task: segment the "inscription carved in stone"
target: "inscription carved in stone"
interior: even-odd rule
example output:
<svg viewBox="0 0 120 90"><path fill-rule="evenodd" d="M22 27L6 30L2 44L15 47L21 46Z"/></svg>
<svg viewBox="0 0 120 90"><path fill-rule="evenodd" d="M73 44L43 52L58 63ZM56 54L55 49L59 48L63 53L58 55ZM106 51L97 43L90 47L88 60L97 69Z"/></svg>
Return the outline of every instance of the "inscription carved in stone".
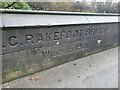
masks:
<svg viewBox="0 0 120 90"><path fill-rule="evenodd" d="M49 46L58 45L59 45L60 48L62 44L69 43L69 44L74 42L79 41L79 44L82 46L84 46L85 43L87 44L89 43L89 39L94 39L96 37L104 35L108 33L108 29L109 27L105 25L100 26L94 25L92 27L86 26L88 25L85 25L81 26L69 27L67 28L63 26L64 27L41 28L37 28L33 30L31 28L26 30L15 30L17 29L10 30L10 34L9 31L3 31L3 37L6 37L4 38L3 38L5 42L3 44L3 53L5 53L16 52L25 50L30 49L35 49ZM72 52L72 49L68 50L66 50L66 53L71 52ZM64 49L63 51L57 52L54 53L63 53ZM87 41L84 43L81 43L81 41ZM53 52L51 55L52 56L54 56ZM77 48L77 46L73 47L76 48ZM50 51L47 52L50 53ZM43 54L45 54L44 52Z"/></svg>

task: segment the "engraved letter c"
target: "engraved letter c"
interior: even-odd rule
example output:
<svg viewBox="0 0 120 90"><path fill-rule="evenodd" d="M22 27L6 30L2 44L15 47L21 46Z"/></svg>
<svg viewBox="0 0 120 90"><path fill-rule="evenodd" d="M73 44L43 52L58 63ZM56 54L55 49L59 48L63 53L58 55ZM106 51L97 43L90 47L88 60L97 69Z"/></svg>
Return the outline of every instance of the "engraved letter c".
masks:
<svg viewBox="0 0 120 90"><path fill-rule="evenodd" d="M12 36L9 38L9 42L11 46L16 46L17 44L16 39L17 41L16 36Z"/></svg>

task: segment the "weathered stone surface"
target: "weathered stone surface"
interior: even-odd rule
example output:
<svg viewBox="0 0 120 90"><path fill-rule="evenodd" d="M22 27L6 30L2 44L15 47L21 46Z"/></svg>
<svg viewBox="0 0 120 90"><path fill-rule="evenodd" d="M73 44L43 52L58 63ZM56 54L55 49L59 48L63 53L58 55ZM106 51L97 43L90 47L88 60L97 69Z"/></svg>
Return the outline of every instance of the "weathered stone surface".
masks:
<svg viewBox="0 0 120 90"><path fill-rule="evenodd" d="M67 43L78 41L80 42L83 41L88 41L92 39L101 40L103 38L110 38L110 37L116 41L118 37L117 36L118 29L117 25L119 25L116 23L114 24L104 24L82 25L58 26L46 27L42 27L34 28L36 27L28 28L11 28L11 30L9 30L9 28L2 31L3 35L3 54L14 52L16 52L28 49L35 49L50 46L55 45L59 45L61 47L60 45ZM107 42L113 41L109 39ZM111 35L114 35L112 38ZM94 46L94 43L93 44Z"/></svg>
<svg viewBox="0 0 120 90"><path fill-rule="evenodd" d="M114 21L115 22L111 21L112 22L102 23L89 23L88 25L88 21L86 24L70 24L67 21L68 25L64 25L42 26L29 26L31 27L25 26L12 26L6 25L3 27L1 32L2 36L2 50L1 54L2 58L2 66L3 78L3 82L6 82L20 77L40 71L48 68L68 62L82 57L108 49L114 47L118 46L118 22ZM105 18L107 16L101 16ZM4 16L3 23L5 18ZM12 16L12 15L13 14L9 15ZM117 17L116 14L115 17Z"/></svg>

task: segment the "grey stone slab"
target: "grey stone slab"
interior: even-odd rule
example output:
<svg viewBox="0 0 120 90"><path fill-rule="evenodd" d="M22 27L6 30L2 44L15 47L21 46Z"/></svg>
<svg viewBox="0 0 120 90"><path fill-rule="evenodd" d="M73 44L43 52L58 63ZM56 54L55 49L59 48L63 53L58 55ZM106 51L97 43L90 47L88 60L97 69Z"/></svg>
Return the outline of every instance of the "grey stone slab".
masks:
<svg viewBox="0 0 120 90"><path fill-rule="evenodd" d="M57 11L48 11L38 10L40 11L36 10L19 10L5 9L0 9L1 12L4 13L9 13L13 14L17 13L24 14L49 14L54 15L52 14L65 15L84 15L97 16L119 16L120 14L114 13L91 13L77 12L71 12Z"/></svg>
<svg viewBox="0 0 120 90"><path fill-rule="evenodd" d="M4 54L12 52L17 52L30 49L30 50L54 45L57 45L61 47L60 45L67 43L78 41L81 42L86 41L86 42L92 39L94 42L94 40L98 41L103 42L102 39L106 39L105 43L101 43L103 44L112 43L110 42L117 43L118 43L118 25L117 23L113 23L111 24L101 24L83 25L76 25L58 26L46 27L42 27L20 28L4 28L6 29L2 31L3 35L3 42L4 40L2 47L3 51L2 53ZM90 43L93 45L94 47L94 43Z"/></svg>
<svg viewBox="0 0 120 90"><path fill-rule="evenodd" d="M88 56L81 59L79 59L75 61L69 62L53 68L39 72L35 74L30 75L16 80L3 84L3 88L9 87L10 88L92 88L97 88L98 85L101 88L109 89L110 88L117 88L117 81L118 70L117 72L118 66L117 67L118 61L118 46L117 48L113 48L105 51ZM35 81L34 78L34 77L38 77L41 79ZM105 87L106 85L107 87L107 88Z"/></svg>
<svg viewBox="0 0 120 90"><path fill-rule="evenodd" d="M3 25L2 21L1 10L0 13L0 90L2 87L1 88L2 80L2 54L1 56L2 52L2 42L3 44L2 39L3 39L2 36L2 29Z"/></svg>
<svg viewBox="0 0 120 90"><path fill-rule="evenodd" d="M105 37L107 38L102 39L101 45L99 44L98 46L98 43L96 39L95 40L91 39L90 40L86 42L86 41L79 42L79 41L67 43L66 44L56 45L46 47L32 50L26 50L18 52L16 52L5 54L2 55L3 59L3 68L2 66L3 72L3 81L7 81L15 79L23 76L28 75L32 73L38 72L38 71L42 70L58 65L74 60L91 54L102 51L103 50L111 48L116 46L118 45L112 42L114 41L109 42L105 44L104 44L108 38L111 39L113 38L107 37L109 38Z"/></svg>
<svg viewBox="0 0 120 90"><path fill-rule="evenodd" d="M88 22L84 16L67 16L67 18L65 14L65 16L63 15L36 15L22 14L23 15L19 14L14 15L16 14L5 14L3 17L4 26L7 27L22 26L47 26L56 25L60 25L75 24L88 23ZM9 18L9 22L8 20Z"/></svg>
<svg viewBox="0 0 120 90"><path fill-rule="evenodd" d="M2 83L2 55L0 55L0 86Z"/></svg>
<svg viewBox="0 0 120 90"><path fill-rule="evenodd" d="M0 15L2 19L3 23L2 27L0 31L0 44L1 48L0 53L2 57L2 76L3 82L5 82L19 78L33 73L53 67L67 62L81 58L85 56L89 55L108 49L119 46L118 45L118 27L119 23L117 19L119 15L113 14L115 15L97 14L87 14L73 13L55 12L42 12L18 11L14 11L0 10L3 12Z"/></svg>
<svg viewBox="0 0 120 90"><path fill-rule="evenodd" d="M106 23L119 22L118 19L118 15L114 14L88 14L76 13L70 12L72 13L58 12L51 12L53 11L45 12L41 11L37 12L36 10L36 12L28 11L29 12L25 11L3 11L5 10L1 11L3 14L2 19L3 17L3 23L5 27L12 27L29 26L46 26L63 25L76 24L80 24L97 23Z"/></svg>
<svg viewBox="0 0 120 90"><path fill-rule="evenodd" d="M89 21L91 23L97 23L97 22L101 23L105 22L104 23L117 22L118 22L118 17L113 17L105 16L103 19L103 16L92 16L94 17L89 16L85 16Z"/></svg>
<svg viewBox="0 0 120 90"><path fill-rule="evenodd" d="M0 29L3 25L2 18L1 10L0 13Z"/></svg>
<svg viewBox="0 0 120 90"><path fill-rule="evenodd" d="M2 53L3 46L2 48L3 44L3 40L2 33L2 28L0 28L0 56Z"/></svg>
<svg viewBox="0 0 120 90"><path fill-rule="evenodd" d="M0 13L0 54L2 54L2 28L3 26L2 17L1 10Z"/></svg>

